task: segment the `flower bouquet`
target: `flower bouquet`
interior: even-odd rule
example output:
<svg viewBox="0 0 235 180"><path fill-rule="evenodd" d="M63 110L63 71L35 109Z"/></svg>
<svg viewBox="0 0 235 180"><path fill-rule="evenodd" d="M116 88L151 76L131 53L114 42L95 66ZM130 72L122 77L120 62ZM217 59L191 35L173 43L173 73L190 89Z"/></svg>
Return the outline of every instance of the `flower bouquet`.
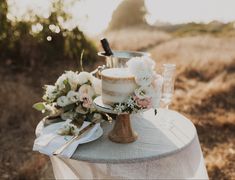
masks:
<svg viewBox="0 0 235 180"><path fill-rule="evenodd" d="M91 121L94 119L100 119L105 118L103 114L97 111L93 105L93 99L99 94L100 87L99 89L100 84L99 80L87 72L79 72L81 73L71 71L67 71L60 76L57 80L54 85L44 85L45 92L43 96L44 102L40 102L33 105L34 108L48 115L44 118L48 120L58 119L67 121L66 126L60 134L74 134L74 129L81 127L84 121Z"/></svg>

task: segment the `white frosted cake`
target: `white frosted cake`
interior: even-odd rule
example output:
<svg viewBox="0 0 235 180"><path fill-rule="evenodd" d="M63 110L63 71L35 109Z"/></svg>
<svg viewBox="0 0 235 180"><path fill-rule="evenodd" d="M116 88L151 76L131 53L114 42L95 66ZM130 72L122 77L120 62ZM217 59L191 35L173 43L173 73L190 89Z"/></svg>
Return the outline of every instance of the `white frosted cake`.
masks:
<svg viewBox="0 0 235 180"><path fill-rule="evenodd" d="M110 68L112 69L107 69L102 71L101 73L102 79L102 100L104 104L113 105L114 103L118 103L123 102L127 99L127 97L133 93L136 88L137 85L136 85L134 76L129 72L127 68Z"/></svg>

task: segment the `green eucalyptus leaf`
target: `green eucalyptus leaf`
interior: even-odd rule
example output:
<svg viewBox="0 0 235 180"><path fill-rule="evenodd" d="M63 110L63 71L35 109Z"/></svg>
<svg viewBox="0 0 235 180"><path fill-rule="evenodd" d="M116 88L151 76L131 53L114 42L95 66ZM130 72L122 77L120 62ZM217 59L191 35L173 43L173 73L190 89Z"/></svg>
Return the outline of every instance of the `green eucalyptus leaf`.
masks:
<svg viewBox="0 0 235 180"><path fill-rule="evenodd" d="M33 108L34 108L39 111L45 110L46 107L45 107L44 103L40 102L35 104L34 103Z"/></svg>
<svg viewBox="0 0 235 180"><path fill-rule="evenodd" d="M68 79L64 80L63 82L65 86L65 91L68 92L71 90L71 87L69 83Z"/></svg>

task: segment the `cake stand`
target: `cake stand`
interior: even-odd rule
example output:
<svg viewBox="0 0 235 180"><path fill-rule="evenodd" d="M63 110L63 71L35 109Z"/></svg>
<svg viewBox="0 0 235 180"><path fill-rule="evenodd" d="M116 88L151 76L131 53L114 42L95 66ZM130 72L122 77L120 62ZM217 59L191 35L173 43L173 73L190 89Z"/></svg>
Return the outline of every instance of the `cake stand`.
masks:
<svg viewBox="0 0 235 180"><path fill-rule="evenodd" d="M93 102L95 107L99 110L103 112L113 114L117 114L116 118L115 123L111 132L109 132L108 136L111 141L118 143L129 143L133 142L138 139L136 138L138 137L136 132L134 131L133 131L130 120L130 114L126 113L122 113L120 114L114 111L112 107L103 103L102 101L102 97L100 96L99 96L95 98Z"/></svg>

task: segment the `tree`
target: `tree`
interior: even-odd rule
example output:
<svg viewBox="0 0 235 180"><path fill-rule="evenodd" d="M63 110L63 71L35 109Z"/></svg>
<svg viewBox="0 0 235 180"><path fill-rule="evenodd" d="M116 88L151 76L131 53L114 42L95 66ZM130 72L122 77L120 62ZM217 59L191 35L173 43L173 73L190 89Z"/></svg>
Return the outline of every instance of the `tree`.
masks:
<svg viewBox="0 0 235 180"><path fill-rule="evenodd" d="M7 19L8 8L6 0L0 0L0 62L7 66L7 68L22 70L32 70L39 67L50 67L54 64L62 64L57 62L63 62L73 64L70 62L79 62L81 53L84 49L84 65L90 66L93 65L95 60L97 60L96 49L92 42L88 40L81 30L77 27L71 30L64 28L60 23L59 19L67 20L71 17L63 11L63 0L54 0L53 7L50 16L47 18L36 16L32 14L33 19L26 21L12 22ZM36 27L39 30L34 31L32 27Z"/></svg>
<svg viewBox="0 0 235 180"><path fill-rule="evenodd" d="M9 37L9 29L11 29L11 25L7 18L8 9L8 5L6 0L0 0L0 50L2 50L4 46L5 48L7 44L7 37ZM1 51L1 56L5 56L6 54L6 52Z"/></svg>
<svg viewBox="0 0 235 180"><path fill-rule="evenodd" d="M112 16L112 19L109 26L108 30L112 30L124 28L131 26L147 24L145 18L145 16L147 12L145 7L144 0L124 0L118 7L114 12Z"/></svg>

